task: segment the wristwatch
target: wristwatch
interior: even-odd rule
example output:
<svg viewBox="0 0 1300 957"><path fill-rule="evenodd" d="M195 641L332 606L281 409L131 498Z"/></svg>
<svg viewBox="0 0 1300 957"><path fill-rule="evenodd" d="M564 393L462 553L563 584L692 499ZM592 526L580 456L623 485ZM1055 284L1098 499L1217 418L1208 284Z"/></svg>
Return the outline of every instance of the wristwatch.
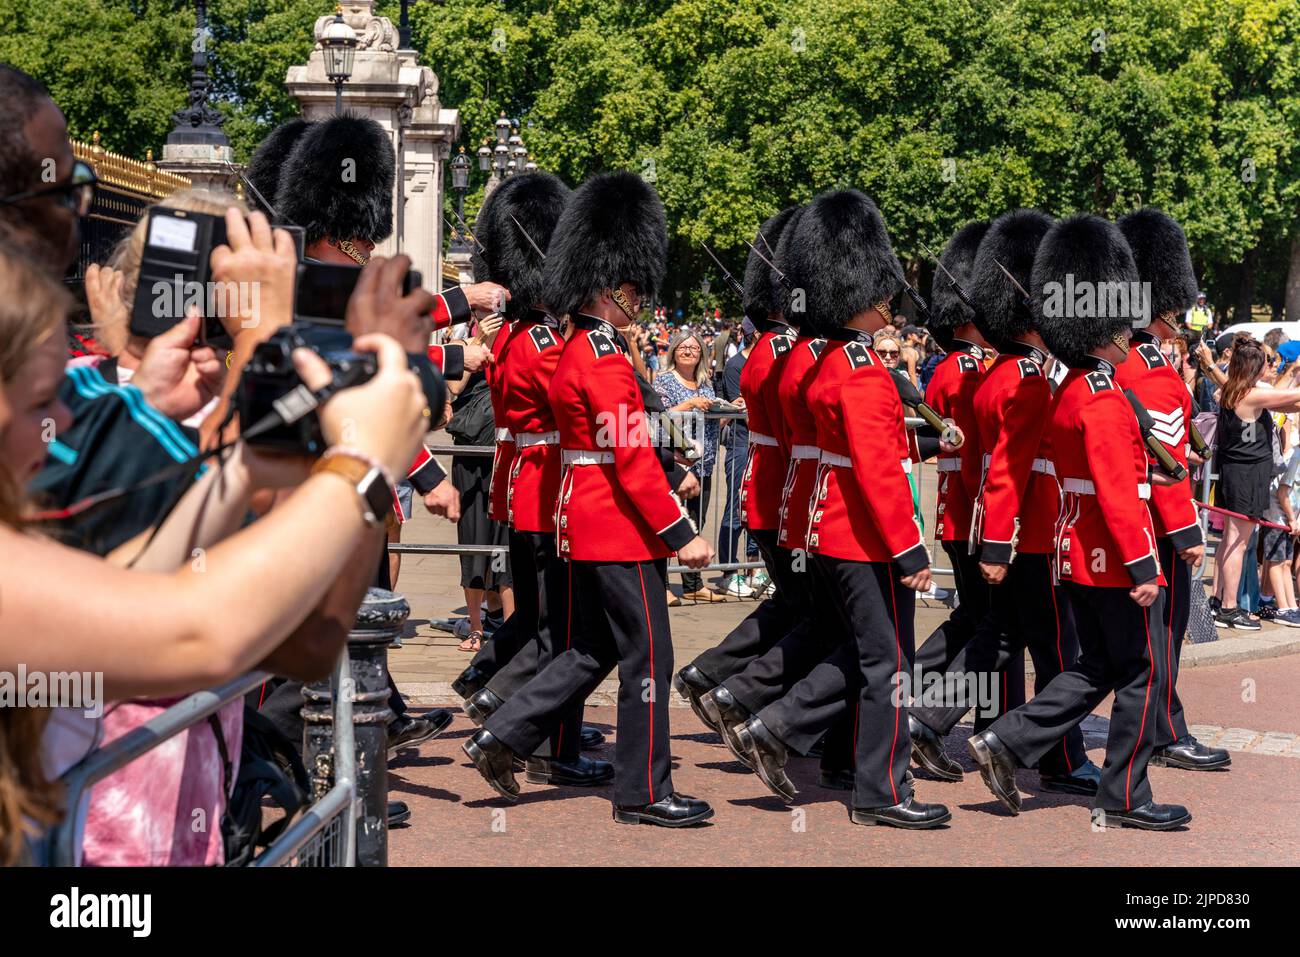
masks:
<svg viewBox="0 0 1300 957"><path fill-rule="evenodd" d="M379 467L349 453L337 453L318 460L312 469L313 473L331 473L339 476L353 486L361 500L363 517L368 526L377 527L384 525L393 508L394 496L393 488Z"/></svg>

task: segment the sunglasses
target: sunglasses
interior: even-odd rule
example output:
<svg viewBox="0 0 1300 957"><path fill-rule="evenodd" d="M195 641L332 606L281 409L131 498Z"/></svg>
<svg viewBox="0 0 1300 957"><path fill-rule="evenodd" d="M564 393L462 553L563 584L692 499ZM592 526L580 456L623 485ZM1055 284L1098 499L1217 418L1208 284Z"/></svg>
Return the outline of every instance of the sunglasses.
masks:
<svg viewBox="0 0 1300 957"><path fill-rule="evenodd" d="M49 195L57 197L56 202L80 218L86 216L89 212L94 200L98 179L93 169L83 161L75 160L70 178L64 183L38 190L24 192L0 198L0 206L13 204Z"/></svg>
<svg viewBox="0 0 1300 957"><path fill-rule="evenodd" d="M877 354L883 358L888 357L895 358L900 356L900 351L898 350L876 349Z"/></svg>

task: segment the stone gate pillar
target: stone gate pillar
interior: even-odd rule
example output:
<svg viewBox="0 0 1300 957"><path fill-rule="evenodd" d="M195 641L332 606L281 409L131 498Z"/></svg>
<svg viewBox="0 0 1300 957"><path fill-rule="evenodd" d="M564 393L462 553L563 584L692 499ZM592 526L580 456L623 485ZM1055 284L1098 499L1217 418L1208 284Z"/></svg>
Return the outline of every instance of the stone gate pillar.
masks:
<svg viewBox="0 0 1300 957"><path fill-rule="evenodd" d="M352 76L343 87L343 110L375 119L390 135L397 155L397 179L394 197L394 236L377 247L377 253L388 256L402 251L412 258L414 268L423 273L425 287L435 292L441 288L442 198L443 163L450 158L451 145L459 132L459 111L441 107L438 78L429 67L420 65L414 51L399 49L398 32L389 18L373 14L373 0L346 0L341 5L344 19L359 36ZM306 64L289 67L285 87L300 104L303 117L309 120L325 119L334 113L335 87L326 77L320 38L333 13L319 17L313 30L317 42Z"/></svg>

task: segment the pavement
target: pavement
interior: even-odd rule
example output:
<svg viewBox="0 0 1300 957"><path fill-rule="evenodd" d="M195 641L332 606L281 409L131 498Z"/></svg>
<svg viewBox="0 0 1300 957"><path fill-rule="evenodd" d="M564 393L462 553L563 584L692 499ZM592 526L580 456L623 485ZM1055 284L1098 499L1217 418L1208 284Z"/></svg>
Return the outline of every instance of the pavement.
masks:
<svg viewBox="0 0 1300 957"><path fill-rule="evenodd" d="M1271 865L1300 863L1300 694L1300 629L1271 626L1251 635L1223 632L1220 641L1184 645L1180 690L1196 736L1233 752L1232 769L1210 774L1151 768L1156 800L1186 804L1195 818L1186 831L1158 833L1091 828L1086 799L1040 792L1035 771L1020 772L1025 809L1014 819L1005 814L984 788L964 747L970 726L959 726L947 742L948 750L969 772L960 784L918 779L918 797L947 804L955 815L947 829L921 833L855 826L847 818L847 794L818 787L816 761L795 758L790 771L801 793L794 807L785 807L742 767L675 694L671 716L675 788L711 802L716 816L702 827L679 831L613 823L609 789L582 790L525 784L517 805L502 800L481 780L459 748L474 728L456 706L454 723L440 737L401 754L390 764L390 791L412 807L412 822L390 834L390 862L396 865L855 865L870 864ZM413 607L401 648L390 650L390 668L414 707L459 705L448 684L472 657L456 649L458 639L434 625L465 610L454 556L405 555L398 585ZM709 605L685 605L670 611L678 667L721 639L754 605L737 600ZM602 729L610 741L591 756L611 759L616 732L611 681L590 699L585 721ZM422 513L402 531L406 542L452 542L455 528ZM1103 761L1109 702L1085 722L1085 742L1095 762ZM918 603L918 642L949 613L941 603Z"/></svg>

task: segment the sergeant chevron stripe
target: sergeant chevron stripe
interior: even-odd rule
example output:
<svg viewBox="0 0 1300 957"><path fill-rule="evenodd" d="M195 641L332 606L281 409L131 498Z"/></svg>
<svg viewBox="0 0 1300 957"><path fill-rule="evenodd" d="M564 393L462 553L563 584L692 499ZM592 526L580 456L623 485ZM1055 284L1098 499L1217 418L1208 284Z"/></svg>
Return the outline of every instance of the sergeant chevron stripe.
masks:
<svg viewBox="0 0 1300 957"><path fill-rule="evenodd" d="M1170 412L1163 413L1153 409L1148 410L1153 421L1152 433L1164 443L1171 446L1176 446L1184 442L1186 433L1182 408L1177 408Z"/></svg>

